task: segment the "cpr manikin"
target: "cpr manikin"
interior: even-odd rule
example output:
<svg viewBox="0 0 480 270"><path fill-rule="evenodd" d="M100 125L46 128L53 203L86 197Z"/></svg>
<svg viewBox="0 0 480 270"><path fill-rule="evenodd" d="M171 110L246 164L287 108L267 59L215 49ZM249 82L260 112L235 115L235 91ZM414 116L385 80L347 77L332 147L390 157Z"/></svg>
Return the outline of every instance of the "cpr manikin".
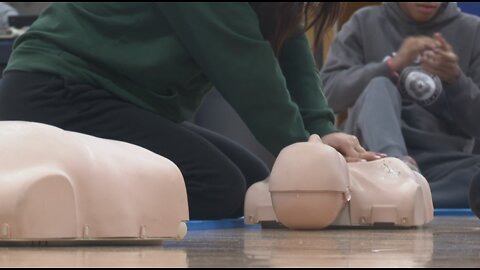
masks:
<svg viewBox="0 0 480 270"><path fill-rule="evenodd" d="M296 229L320 229L331 225L348 226L393 225L406 227L423 225L433 220L433 207L430 189L426 180L419 174L413 171L401 161L395 158L387 158L366 162L347 163L341 154L331 147L322 143L319 137L315 135L310 137L309 142L298 143L290 145L282 150L275 161L270 177L266 180L252 185L247 192L245 203L245 223L250 224L277 221L289 228Z"/></svg>
<svg viewBox="0 0 480 270"><path fill-rule="evenodd" d="M107 240L144 241L151 242L163 239L182 238L186 235L186 226L184 221L188 220L188 207L185 185L180 171L171 161L147 150L137 146L117 141L102 139L61 129L43 124L25 122L5 121L0 123L0 242L4 243L28 241L69 241L86 240L90 241Z"/></svg>

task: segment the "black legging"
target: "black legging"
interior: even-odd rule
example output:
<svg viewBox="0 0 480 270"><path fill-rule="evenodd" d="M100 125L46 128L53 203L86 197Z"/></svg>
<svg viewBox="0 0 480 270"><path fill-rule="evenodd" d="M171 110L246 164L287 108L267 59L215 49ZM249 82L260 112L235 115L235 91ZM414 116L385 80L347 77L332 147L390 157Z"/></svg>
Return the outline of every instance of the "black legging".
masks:
<svg viewBox="0 0 480 270"><path fill-rule="evenodd" d="M15 71L10 71L5 74L0 83L0 120L18 120L45 123L67 130L92 135L98 137L128 142L145 148L171 160L179 167L185 180L188 195L190 219L216 219L243 216L243 203L246 190L250 185L267 177L270 172L263 162L238 144L220 135L189 123L177 124L159 115L141 108L118 98L106 90L93 87L87 84L72 83L55 75Z"/></svg>

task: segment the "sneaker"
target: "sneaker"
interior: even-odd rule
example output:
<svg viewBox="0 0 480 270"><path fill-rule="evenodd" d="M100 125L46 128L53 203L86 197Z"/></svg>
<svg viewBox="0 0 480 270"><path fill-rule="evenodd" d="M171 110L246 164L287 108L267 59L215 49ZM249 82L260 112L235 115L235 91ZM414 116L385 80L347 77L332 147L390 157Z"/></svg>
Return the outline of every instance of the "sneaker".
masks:
<svg viewBox="0 0 480 270"><path fill-rule="evenodd" d="M402 156L404 157L400 158L410 169L416 172L420 173L420 170L418 165L416 161L410 156Z"/></svg>

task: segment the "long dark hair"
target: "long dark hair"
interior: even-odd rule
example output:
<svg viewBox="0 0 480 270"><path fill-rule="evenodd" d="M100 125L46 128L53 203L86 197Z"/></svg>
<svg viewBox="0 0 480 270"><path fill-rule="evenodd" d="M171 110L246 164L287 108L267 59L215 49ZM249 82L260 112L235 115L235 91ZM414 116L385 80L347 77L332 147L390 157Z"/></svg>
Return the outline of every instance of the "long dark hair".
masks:
<svg viewBox="0 0 480 270"><path fill-rule="evenodd" d="M251 7L253 8L257 15L262 33L265 39L269 41L275 53L278 54L285 40L299 31L299 27L303 25L303 30L306 31L315 26L314 46L317 47L320 38L326 29L333 25L340 15L341 4L337 2L250 2Z"/></svg>

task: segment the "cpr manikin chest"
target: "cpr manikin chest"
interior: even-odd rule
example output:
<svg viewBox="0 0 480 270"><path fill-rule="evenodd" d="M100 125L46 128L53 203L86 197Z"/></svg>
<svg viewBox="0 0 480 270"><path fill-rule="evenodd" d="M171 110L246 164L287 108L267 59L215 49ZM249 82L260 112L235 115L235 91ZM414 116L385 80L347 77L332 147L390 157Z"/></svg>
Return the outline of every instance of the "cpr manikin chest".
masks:
<svg viewBox="0 0 480 270"><path fill-rule="evenodd" d="M320 229L331 225L348 226L360 226L389 225L407 227L424 225L433 219L433 207L430 189L426 180L419 174L411 170L401 160L394 158L387 158L366 162L347 163L341 154L331 147L322 143L318 137L312 136L309 142L299 143L288 146L281 151L274 164L270 177L266 180L252 185L247 192L245 203L245 223L251 224L276 221L291 229Z"/></svg>
<svg viewBox="0 0 480 270"><path fill-rule="evenodd" d="M152 242L164 239L183 238L186 233L186 226L184 221L188 220L188 208L186 190L181 172L171 161L145 149L134 145L117 141L102 139L61 129L47 125L27 122L0 122L0 243L37 242L55 242L70 241L74 242L115 241L141 241Z"/></svg>

